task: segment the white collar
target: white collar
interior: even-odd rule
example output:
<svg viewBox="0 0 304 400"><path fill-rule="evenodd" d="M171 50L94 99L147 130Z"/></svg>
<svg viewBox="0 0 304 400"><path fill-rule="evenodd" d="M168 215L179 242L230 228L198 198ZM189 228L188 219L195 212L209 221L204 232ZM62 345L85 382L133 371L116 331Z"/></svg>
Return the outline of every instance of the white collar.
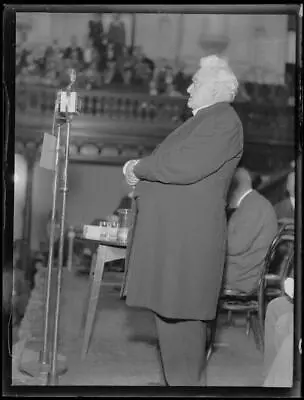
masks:
<svg viewBox="0 0 304 400"><path fill-rule="evenodd" d="M295 197L291 196L290 197L290 201L293 209L295 209Z"/></svg>
<svg viewBox="0 0 304 400"><path fill-rule="evenodd" d="M247 195L253 191L253 189L250 189L246 191L240 198L237 204L236 203L236 208L238 208L243 200Z"/></svg>
<svg viewBox="0 0 304 400"><path fill-rule="evenodd" d="M202 106L196 109L194 109L192 110L193 116L195 116L199 110L204 109L202 108L207 108L213 105L214 104L216 103L212 103L212 104Z"/></svg>

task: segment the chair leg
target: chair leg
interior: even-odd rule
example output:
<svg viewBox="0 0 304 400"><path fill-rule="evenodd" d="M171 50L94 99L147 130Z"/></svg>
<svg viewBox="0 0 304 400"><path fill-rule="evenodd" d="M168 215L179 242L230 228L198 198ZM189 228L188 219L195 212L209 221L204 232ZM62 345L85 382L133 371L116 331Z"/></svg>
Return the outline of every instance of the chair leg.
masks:
<svg viewBox="0 0 304 400"><path fill-rule="evenodd" d="M251 314L250 317L250 324L252 328L253 333L257 348L263 353L264 349L263 342L263 332L262 332L258 317L255 315Z"/></svg>

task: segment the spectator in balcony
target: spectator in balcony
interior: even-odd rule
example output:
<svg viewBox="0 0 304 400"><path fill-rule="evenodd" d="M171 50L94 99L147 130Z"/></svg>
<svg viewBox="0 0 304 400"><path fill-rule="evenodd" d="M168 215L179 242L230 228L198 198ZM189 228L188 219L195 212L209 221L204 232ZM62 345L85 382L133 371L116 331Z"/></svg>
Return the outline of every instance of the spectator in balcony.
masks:
<svg viewBox="0 0 304 400"><path fill-rule="evenodd" d="M133 53L132 48L127 48L129 47L125 46L124 51L124 56L123 73L124 83L126 84L130 84L132 80L134 66L135 62L135 58L133 55Z"/></svg>
<svg viewBox="0 0 304 400"><path fill-rule="evenodd" d="M59 63L55 61L57 60L51 59L47 63L43 80L45 84L49 86L56 87L59 85L60 81L60 74Z"/></svg>
<svg viewBox="0 0 304 400"><path fill-rule="evenodd" d="M114 12L113 17L108 30L107 36L109 43L113 44L115 61L119 62L121 58L122 56L123 58L123 50L126 44L126 36L125 25L123 21L121 20L121 16L119 13L115 13Z"/></svg>
<svg viewBox="0 0 304 400"><path fill-rule="evenodd" d="M63 60L62 62L63 53L59 46L58 41L54 40L51 45L46 48L44 55L44 78L52 80L53 79L58 79L58 77L60 73L60 71L63 66Z"/></svg>
<svg viewBox="0 0 304 400"><path fill-rule="evenodd" d="M249 293L256 288L264 265L264 259L271 243L277 232L278 228L276 215L273 207L268 200L252 188L252 179L248 170L243 167L237 169L232 181L228 197L229 208L235 210L232 214L228 221L227 250L226 265L223 280L223 286L228 289L238 290Z"/></svg>
<svg viewBox="0 0 304 400"><path fill-rule="evenodd" d="M173 83L175 90L183 95L187 95L187 87L188 89L190 82L191 84L191 78L186 75L184 71L185 67L185 63L183 62L179 62L178 68L176 73L174 77Z"/></svg>
<svg viewBox="0 0 304 400"><path fill-rule="evenodd" d="M156 89L158 94L166 94L167 90L168 76L168 69L170 69L166 59L161 59L159 64L157 68L155 69L153 78L155 82ZM169 81L170 79L172 84L173 80L172 78L171 80L169 75Z"/></svg>
<svg viewBox="0 0 304 400"><path fill-rule="evenodd" d="M77 70L78 71L82 69L84 60L83 55L83 50L78 44L77 38L74 34L71 38L70 46L67 47L64 52L64 58L67 59L71 60L71 66Z"/></svg>
<svg viewBox="0 0 304 400"><path fill-rule="evenodd" d="M171 66L167 66L166 69L166 74L165 79L166 89L165 94L169 96L174 97L182 96L182 95L178 90L177 92L176 87L174 81L174 71L172 67Z"/></svg>
<svg viewBox="0 0 304 400"><path fill-rule="evenodd" d="M89 31L88 35L91 40L91 42L96 51L99 51L100 42L101 42L104 31L102 19L102 13L94 13L93 15L93 19L90 20L88 24L88 31Z"/></svg>
<svg viewBox="0 0 304 400"><path fill-rule="evenodd" d="M109 43L107 47L106 60L105 80L105 83L108 84L112 83L116 70L116 62L114 52L114 45L111 43Z"/></svg>
<svg viewBox="0 0 304 400"><path fill-rule="evenodd" d="M293 171L288 174L286 181L286 190L284 198L278 203L275 205L275 209L277 216L278 219L294 219L295 197L295 172Z"/></svg>
<svg viewBox="0 0 304 400"><path fill-rule="evenodd" d="M98 52L93 45L92 39L88 36L84 52L84 68L83 73L86 84L85 84L87 89L100 87L101 79L100 74L98 70L99 62L99 56Z"/></svg>
<svg viewBox="0 0 304 400"><path fill-rule="evenodd" d="M21 76L22 80L31 84L35 84L39 81L41 76L40 71L39 65L36 62L33 52L32 51L28 53L25 66L22 68L21 72Z"/></svg>
<svg viewBox="0 0 304 400"><path fill-rule="evenodd" d="M47 47L45 51L44 57L46 60L50 59L54 59L57 61L61 60L63 55L63 52L59 45L58 40L54 39L56 40L53 40L52 44L48 46Z"/></svg>
<svg viewBox="0 0 304 400"><path fill-rule="evenodd" d="M40 77L41 76L43 76L45 69L45 63L46 65L45 57L45 53L46 51L45 46L41 45L42 46L37 46L34 50L34 56L35 62L38 68Z"/></svg>
<svg viewBox="0 0 304 400"><path fill-rule="evenodd" d="M27 68L27 59L30 52L27 45L27 35L25 32L21 32L20 38L20 42L16 44L16 63L17 67L16 72L18 74L22 72L23 68Z"/></svg>
<svg viewBox="0 0 304 400"><path fill-rule="evenodd" d="M133 71L132 76L131 83L135 85L148 85L153 77L154 67L154 62L145 55L141 46L135 46L133 52Z"/></svg>

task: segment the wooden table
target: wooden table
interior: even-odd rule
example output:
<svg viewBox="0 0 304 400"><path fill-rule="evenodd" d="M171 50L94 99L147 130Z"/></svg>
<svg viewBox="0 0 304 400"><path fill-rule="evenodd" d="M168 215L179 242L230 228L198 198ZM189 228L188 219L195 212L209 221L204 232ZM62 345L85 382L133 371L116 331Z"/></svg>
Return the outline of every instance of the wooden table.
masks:
<svg viewBox="0 0 304 400"><path fill-rule="evenodd" d="M84 308L82 324L82 328L84 331L84 336L81 356L82 360L86 357L88 350L91 337L96 314L97 305L100 294L101 286L113 286L117 285L117 282L103 282L104 268L104 263L118 259L126 259L127 251L127 244L118 241L100 240L92 240L78 237L77 240L81 240L87 242L97 244L97 250L92 259L90 274L90 281L86 303ZM123 276L120 293L120 297L123 298L125 290L127 271L127 264L125 261L125 270Z"/></svg>
<svg viewBox="0 0 304 400"><path fill-rule="evenodd" d="M105 286L109 286L117 285L117 283L107 282L102 282L105 263L111 261L122 258L125 258L125 264L123 278L120 293L120 298L124 297L127 291L127 280L129 265L130 249L133 241L137 216L137 206L136 201L132 200L132 209L133 219L128 236L128 244L124 244L118 241L100 240L92 240L84 238L82 235L77 235L73 227L70 228L68 236L69 241L68 264L68 268L71 272L73 261L73 250L74 240L81 240L91 244L94 243L97 245L97 250L92 259L90 274L90 282L87 299L84 309L82 325L84 328L84 337L82 349L81 358L85 359L88 349L94 323L98 300L100 293L101 285Z"/></svg>

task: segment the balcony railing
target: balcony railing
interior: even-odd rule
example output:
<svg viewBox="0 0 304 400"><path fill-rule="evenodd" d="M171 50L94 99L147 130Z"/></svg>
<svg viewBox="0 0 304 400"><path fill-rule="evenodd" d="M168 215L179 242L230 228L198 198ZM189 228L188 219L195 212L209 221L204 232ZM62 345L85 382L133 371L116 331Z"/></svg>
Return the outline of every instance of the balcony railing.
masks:
<svg viewBox="0 0 304 400"><path fill-rule="evenodd" d="M167 124L179 122L186 104L186 98L182 96L178 97L162 96L151 96L148 94L130 92L126 93L122 92L118 93L110 91L101 91L93 90L87 91L81 90L77 92L81 98L82 106L81 114L85 116L90 116L113 120L130 121L153 124L154 122ZM50 116L54 110L56 89L39 86L18 85L16 88L16 113L33 113L46 116Z"/></svg>
<svg viewBox="0 0 304 400"><path fill-rule="evenodd" d="M116 135L126 129L132 136L138 127L135 137L140 137L143 142L154 135L157 142L182 122L187 100L184 96L174 97L161 95L153 96L144 93L128 92L118 92L107 90L81 90L77 91L82 101L82 111L75 124L81 130L85 129L88 134L95 129L95 135L104 121L109 132L114 126ZM270 104L256 104L248 101L244 102L235 101L233 105L238 113L243 124L245 141L250 142L278 145L292 144L294 140L294 120L295 114L293 106L277 106ZM16 124L23 127L27 124L30 125L32 120L29 116L33 116L41 122L51 118L54 110L57 89L33 85L16 85ZM115 124L110 123L115 121Z"/></svg>

